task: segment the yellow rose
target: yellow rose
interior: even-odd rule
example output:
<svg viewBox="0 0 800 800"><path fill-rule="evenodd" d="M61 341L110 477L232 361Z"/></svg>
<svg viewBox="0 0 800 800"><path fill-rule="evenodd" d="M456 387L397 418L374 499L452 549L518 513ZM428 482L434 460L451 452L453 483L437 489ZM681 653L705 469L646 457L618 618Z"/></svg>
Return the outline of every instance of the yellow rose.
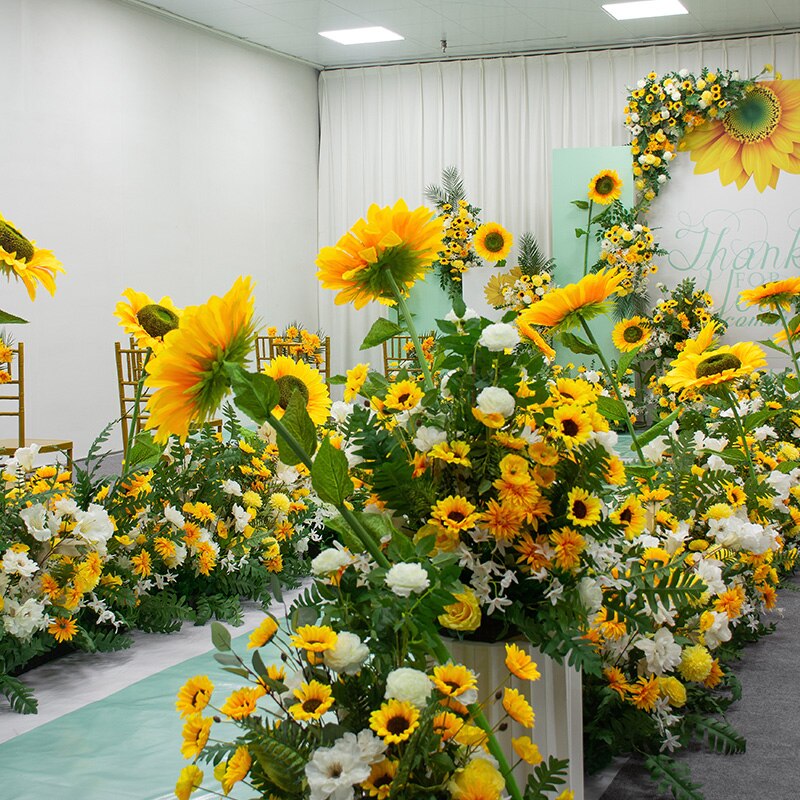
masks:
<svg viewBox="0 0 800 800"><path fill-rule="evenodd" d="M445 607L445 613L438 617L439 623L444 627L452 630L473 631L477 629L481 622L481 612L476 596L469 588L463 592L454 594L455 602Z"/></svg>

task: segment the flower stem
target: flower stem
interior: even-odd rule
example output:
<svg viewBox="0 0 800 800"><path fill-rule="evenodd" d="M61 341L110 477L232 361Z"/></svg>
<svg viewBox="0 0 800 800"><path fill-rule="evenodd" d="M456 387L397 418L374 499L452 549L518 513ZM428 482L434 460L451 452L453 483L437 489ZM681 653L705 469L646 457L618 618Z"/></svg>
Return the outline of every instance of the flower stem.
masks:
<svg viewBox="0 0 800 800"><path fill-rule="evenodd" d="M792 334L782 308L779 303L777 306L777 310L787 336L787 344L794 366L796 375L800 378L800 363L799 365L797 354L792 343Z"/></svg>
<svg viewBox="0 0 800 800"><path fill-rule="evenodd" d="M391 272L387 271L387 277L398 304L399 311L405 321L406 327L415 347L419 364L423 375L425 388L428 391L434 388L433 382L428 363L423 350L410 310L400 289Z"/></svg>
<svg viewBox="0 0 800 800"><path fill-rule="evenodd" d="M611 383L617 398L624 407L624 402L618 382L594 336L585 319L581 318L581 323L586 334L590 341L593 345ZM640 446L629 416L626 408L625 415L625 420L628 431L632 439L632 444L639 458L641 464L645 465L647 463Z"/></svg>
<svg viewBox="0 0 800 800"><path fill-rule="evenodd" d="M721 384L723 395L727 401L734 417L743 449L747 459L750 476L754 484L757 483L757 478L751 452L746 439L746 434L742 420L738 410L738 405L729 388L726 384Z"/></svg>
<svg viewBox="0 0 800 800"><path fill-rule="evenodd" d="M593 207L593 200L589 199L588 214L584 255L583 274L585 277L588 273L588 257L590 233Z"/></svg>

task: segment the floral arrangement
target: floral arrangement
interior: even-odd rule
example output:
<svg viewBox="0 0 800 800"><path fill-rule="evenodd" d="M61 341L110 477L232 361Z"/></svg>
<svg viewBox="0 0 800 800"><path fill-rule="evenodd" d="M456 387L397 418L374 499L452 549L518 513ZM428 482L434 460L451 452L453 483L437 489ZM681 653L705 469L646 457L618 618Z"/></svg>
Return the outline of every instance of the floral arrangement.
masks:
<svg viewBox="0 0 800 800"><path fill-rule="evenodd" d="M518 260L518 264L508 272L492 274L485 287L485 296L488 303L495 309L521 311L542 298L552 285L553 260L544 257L535 238L531 234L527 233L520 237Z"/></svg>
<svg viewBox="0 0 800 800"><path fill-rule="evenodd" d="M326 339L326 335L321 331L311 332L297 323L293 323L285 327L279 335L277 328L273 326L268 327L266 331L267 336L274 337L274 344L296 360L300 359L316 367L322 365L324 360L323 343Z"/></svg>

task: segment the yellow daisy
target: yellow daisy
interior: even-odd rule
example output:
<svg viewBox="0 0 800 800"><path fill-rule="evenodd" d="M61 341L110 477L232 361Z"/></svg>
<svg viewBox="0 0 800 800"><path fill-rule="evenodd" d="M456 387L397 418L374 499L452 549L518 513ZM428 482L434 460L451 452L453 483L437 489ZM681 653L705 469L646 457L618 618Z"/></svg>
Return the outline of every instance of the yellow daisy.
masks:
<svg viewBox="0 0 800 800"><path fill-rule="evenodd" d="M423 396L423 392L416 381L402 380L391 385L387 393L384 403L385 407L397 411L407 411L417 407Z"/></svg>
<svg viewBox="0 0 800 800"><path fill-rule="evenodd" d="M435 504L432 511L431 520L437 522L444 527L453 531L464 531L474 527L479 518L476 507L463 496L456 495L446 497Z"/></svg>
<svg viewBox="0 0 800 800"><path fill-rule="evenodd" d="M77 624L73 618L67 617L56 616L54 620L47 629L49 634L53 635L57 642L61 643L65 641L71 641L74 637L78 630Z"/></svg>
<svg viewBox="0 0 800 800"><path fill-rule="evenodd" d="M151 348L154 352L161 348L165 334L178 326L181 312L173 303L170 297L164 296L157 303L144 293L128 288L122 294L129 301L116 303L115 313L123 330L136 341L138 347L144 349Z"/></svg>
<svg viewBox="0 0 800 800"><path fill-rule="evenodd" d="M264 647L263 646L273 639L279 628L278 624L272 616L266 616L265 618L251 634L248 641L248 649Z"/></svg>
<svg viewBox="0 0 800 800"><path fill-rule="evenodd" d="M220 779L224 793L229 794L233 786L246 777L252 764L252 758L246 746L243 745L238 747L225 766L225 770Z"/></svg>
<svg viewBox="0 0 800 800"><path fill-rule="evenodd" d="M224 368L224 363L245 364L250 355L255 334L251 278L239 277L224 298L213 296L206 304L185 309L180 327L168 333L156 359L151 359L147 365L146 386L153 391L146 405L150 416L146 424L147 429L156 429L155 440L161 444L174 434L186 441L191 423L210 419L229 389L229 381Z"/></svg>
<svg viewBox="0 0 800 800"><path fill-rule="evenodd" d="M613 170L602 170L593 177L588 186L588 196L591 201L603 205L608 205L621 197L622 181L617 172Z"/></svg>
<svg viewBox="0 0 800 800"><path fill-rule="evenodd" d="M480 226L475 233L473 244L477 254L486 261L497 262L505 259L508 255L513 244L513 238L510 233L497 223L491 222Z"/></svg>
<svg viewBox="0 0 800 800"><path fill-rule="evenodd" d="M0 268L8 277L12 276L23 282L31 300L35 299L38 282L53 296L55 292L55 277L57 273L64 272L62 265L55 257L51 251L36 247L35 242L27 239L11 222L0 215Z"/></svg>
<svg viewBox="0 0 800 800"><path fill-rule="evenodd" d="M175 789L177 800L188 800L195 789L199 788L205 774L196 765L192 764L184 767L179 776Z"/></svg>
<svg viewBox="0 0 800 800"><path fill-rule="evenodd" d="M566 527L550 534L550 540L554 550L554 557L556 565L561 569L570 570L576 568L580 563L580 553L585 549L585 540L583 536L570 528Z"/></svg>
<svg viewBox="0 0 800 800"><path fill-rule="evenodd" d="M350 402L356 398L368 376L369 368L369 363L358 364L346 373L346 383L344 393L344 398L345 402Z"/></svg>
<svg viewBox="0 0 800 800"><path fill-rule="evenodd" d="M431 679L437 689L443 694L449 697L458 697L477 688L477 678L471 671L464 666L451 663L435 667Z"/></svg>
<svg viewBox="0 0 800 800"><path fill-rule="evenodd" d="M183 741L181 748L181 753L185 759L193 759L198 757L207 743L213 721L212 717L202 717L200 713L190 715L186 720L182 731Z"/></svg>
<svg viewBox="0 0 800 800"><path fill-rule="evenodd" d="M281 418L294 392L299 391L306 403L306 409L309 416L315 424L320 425L328 421L331 404L329 393L320 373L315 369L303 361L297 361L287 356L278 356L263 369L264 373L275 380L280 391L280 401L272 412L277 418Z"/></svg>
<svg viewBox="0 0 800 800"><path fill-rule="evenodd" d="M333 649L336 645L338 637L331 627L326 626L307 625L296 628L296 635L291 635L291 642L294 647L310 652L317 653Z"/></svg>
<svg viewBox="0 0 800 800"><path fill-rule="evenodd" d="M543 758L537 745L527 736L524 736L512 739L512 745L518 757L527 763L536 766L542 762Z"/></svg>
<svg viewBox="0 0 800 800"><path fill-rule="evenodd" d="M502 702L504 708L507 714L518 723L529 728L533 728L535 721L535 717L533 709L518 690L506 687L504 691Z"/></svg>
<svg viewBox="0 0 800 800"><path fill-rule="evenodd" d="M541 676L537 668L537 664L532 661L531 657L514 643L509 643L505 645L506 655L505 664L511 673L522 679L532 681L538 680Z"/></svg>
<svg viewBox="0 0 800 800"><path fill-rule="evenodd" d="M648 320L640 316L634 316L632 318L620 321L614 328L612 332L612 340L615 346L622 352L629 352L646 343L650 337L651 331Z"/></svg>
<svg viewBox="0 0 800 800"><path fill-rule="evenodd" d="M263 687L243 687L231 693L231 694L220 708L220 712L234 719L242 719L255 712L257 700L265 694Z"/></svg>
<svg viewBox="0 0 800 800"><path fill-rule="evenodd" d="M332 247L323 247L315 263L319 268L317 275L324 288L337 290L336 305L352 302L357 309L374 300L390 305L395 302L394 284L405 294L417 280L422 277L443 248L442 239L442 219L432 215L429 209L422 206L410 212L402 198L392 207L381 208L374 204L369 208L366 220L361 219Z"/></svg>

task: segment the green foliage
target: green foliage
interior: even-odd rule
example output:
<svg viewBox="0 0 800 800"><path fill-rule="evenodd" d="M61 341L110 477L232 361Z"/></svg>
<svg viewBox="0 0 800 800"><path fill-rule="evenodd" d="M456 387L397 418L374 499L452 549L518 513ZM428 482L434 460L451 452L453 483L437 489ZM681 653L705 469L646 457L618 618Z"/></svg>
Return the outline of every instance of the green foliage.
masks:
<svg viewBox="0 0 800 800"><path fill-rule="evenodd" d="M700 793L701 785L693 782L687 766L666 755L651 755L646 758L645 765L657 786L658 790L663 792L669 791L676 800L704 800L704 796Z"/></svg>
<svg viewBox="0 0 800 800"><path fill-rule="evenodd" d="M305 453L303 455L295 450L279 429L278 445L281 461L288 465L293 466L313 456L316 450L317 442L316 427L307 413L305 400L299 391L294 391L280 421L281 425Z"/></svg>
<svg viewBox="0 0 800 800"><path fill-rule="evenodd" d="M184 596L179 596L169 589L165 590L157 594L142 596L133 618L137 627L146 632L158 632L167 633L179 630L183 622L194 619L194 613Z"/></svg>
<svg viewBox="0 0 800 800"><path fill-rule="evenodd" d="M360 346L359 350L365 350L374 347L403 332L404 328L392 321L383 317L379 317L372 325L367 335Z"/></svg>
<svg viewBox="0 0 800 800"><path fill-rule="evenodd" d="M568 771L569 761L565 759L558 759L551 755L547 760L536 766L528 780L524 795L525 800L549 800L549 793L557 792L566 782Z"/></svg>
<svg viewBox="0 0 800 800"><path fill-rule="evenodd" d="M533 234L525 232L520 238L518 244L518 256L517 260L523 274L531 276L552 271L555 265L555 260L546 258L543 253L538 242Z"/></svg>
<svg viewBox="0 0 800 800"><path fill-rule="evenodd" d="M312 484L321 500L339 506L349 497L353 490L353 484L349 474L347 459L344 453L331 444L330 437L326 437L323 441L315 458L311 470Z"/></svg>
<svg viewBox="0 0 800 800"><path fill-rule="evenodd" d="M706 745L713 751L726 754L743 753L746 749L746 740L724 720L701 715L688 715L685 720L685 726L701 741L705 741Z"/></svg>
<svg viewBox="0 0 800 800"><path fill-rule="evenodd" d="M0 691L8 700L13 711L20 714L33 714L38 712L38 703L33 695L33 691L20 680L7 674L0 674Z"/></svg>

